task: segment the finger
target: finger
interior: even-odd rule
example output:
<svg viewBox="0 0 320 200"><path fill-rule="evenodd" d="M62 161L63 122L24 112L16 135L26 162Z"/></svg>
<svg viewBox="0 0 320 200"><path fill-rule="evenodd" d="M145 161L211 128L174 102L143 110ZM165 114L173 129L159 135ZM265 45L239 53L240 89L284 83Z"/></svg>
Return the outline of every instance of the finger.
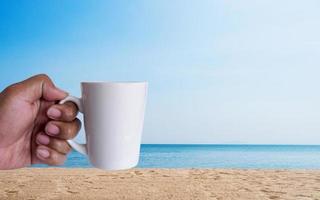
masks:
<svg viewBox="0 0 320 200"><path fill-rule="evenodd" d="M66 140L71 139L75 137L79 131L81 127L81 123L79 119L75 119L74 121L70 122L52 121L48 122L45 128L45 131L47 135L57 138Z"/></svg>
<svg viewBox="0 0 320 200"><path fill-rule="evenodd" d="M50 107L47 112L48 117L55 120L71 122L72 121L75 119L78 113L78 109L76 105L74 103L70 102L66 102L65 104L55 104Z"/></svg>
<svg viewBox="0 0 320 200"><path fill-rule="evenodd" d="M71 147L70 146L67 142L66 140L61 140L56 138L50 137L44 133L39 133L37 136L36 140L37 144L42 145L44 145L62 154L67 154L71 151Z"/></svg>
<svg viewBox="0 0 320 200"><path fill-rule="evenodd" d="M41 98L44 98L45 100L52 101L60 100L66 97L67 93L61 90L56 87L55 86L52 81L48 76L44 74L40 74L32 77L23 81L10 86L6 89L9 93L9 91L19 95L27 101L32 102Z"/></svg>
<svg viewBox="0 0 320 200"><path fill-rule="evenodd" d="M62 165L66 159L67 158L66 155L60 153L48 147L41 145L37 147L36 152L36 156L44 163L50 165Z"/></svg>

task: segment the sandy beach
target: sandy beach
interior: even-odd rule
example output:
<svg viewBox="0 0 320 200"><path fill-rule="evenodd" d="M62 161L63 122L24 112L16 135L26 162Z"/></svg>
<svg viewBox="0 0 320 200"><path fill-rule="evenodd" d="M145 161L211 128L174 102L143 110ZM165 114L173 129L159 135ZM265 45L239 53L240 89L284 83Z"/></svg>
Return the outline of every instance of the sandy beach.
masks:
<svg viewBox="0 0 320 200"><path fill-rule="evenodd" d="M218 200L227 199L320 199L320 170L242 170L208 169L187 169L183 170L171 169L134 169L125 171L109 172L96 169L65 169L57 168L41 169L29 168L17 170L0 171L0 199L108 199L130 199L139 200L143 199L147 200L152 199L179 199L183 200L194 199L216 199Z"/></svg>

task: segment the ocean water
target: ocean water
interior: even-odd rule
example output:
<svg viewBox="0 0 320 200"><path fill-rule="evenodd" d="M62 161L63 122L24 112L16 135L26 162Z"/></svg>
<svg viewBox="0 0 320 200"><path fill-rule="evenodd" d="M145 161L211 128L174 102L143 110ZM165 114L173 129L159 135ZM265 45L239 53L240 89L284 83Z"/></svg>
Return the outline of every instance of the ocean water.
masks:
<svg viewBox="0 0 320 200"><path fill-rule="evenodd" d="M320 169L320 145L159 145L145 144L141 146L141 153L138 167L143 168L217 168L262 169ZM92 167L86 157L74 151L69 154L68 159L62 167L79 167L83 168ZM35 167L44 167L44 165L38 165Z"/></svg>

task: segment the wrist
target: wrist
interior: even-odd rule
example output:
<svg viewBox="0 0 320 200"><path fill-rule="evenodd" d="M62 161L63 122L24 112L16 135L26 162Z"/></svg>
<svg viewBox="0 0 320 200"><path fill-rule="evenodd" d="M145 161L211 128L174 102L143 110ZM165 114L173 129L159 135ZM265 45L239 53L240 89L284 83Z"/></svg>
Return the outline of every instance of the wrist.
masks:
<svg viewBox="0 0 320 200"><path fill-rule="evenodd" d="M7 169L13 169L25 167L30 165L31 163L30 149L28 148L23 148L24 145L19 141L17 141L17 143L7 146L0 146L0 170Z"/></svg>
<svg viewBox="0 0 320 200"><path fill-rule="evenodd" d="M9 169L11 168L10 166L10 162L11 164L13 159L12 156L10 154L10 147L0 147L0 169Z"/></svg>

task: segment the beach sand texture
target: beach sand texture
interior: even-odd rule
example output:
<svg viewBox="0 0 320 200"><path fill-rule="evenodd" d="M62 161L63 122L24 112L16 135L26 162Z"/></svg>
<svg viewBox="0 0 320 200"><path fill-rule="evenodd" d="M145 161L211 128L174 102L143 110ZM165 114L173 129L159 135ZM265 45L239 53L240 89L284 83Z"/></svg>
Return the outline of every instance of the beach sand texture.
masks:
<svg viewBox="0 0 320 200"><path fill-rule="evenodd" d="M142 200L157 199L161 200L170 199L188 200L189 199L208 199L212 200L235 199L253 199L257 200L262 199L320 199L320 170L243 170L211 169L135 169L124 171L109 172L96 169L71 169L53 168L41 169L30 168L17 170L0 171L0 199L108 199L112 200L119 199L127 199Z"/></svg>

